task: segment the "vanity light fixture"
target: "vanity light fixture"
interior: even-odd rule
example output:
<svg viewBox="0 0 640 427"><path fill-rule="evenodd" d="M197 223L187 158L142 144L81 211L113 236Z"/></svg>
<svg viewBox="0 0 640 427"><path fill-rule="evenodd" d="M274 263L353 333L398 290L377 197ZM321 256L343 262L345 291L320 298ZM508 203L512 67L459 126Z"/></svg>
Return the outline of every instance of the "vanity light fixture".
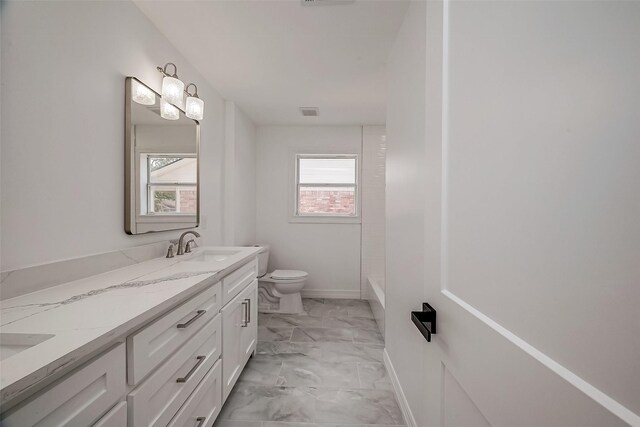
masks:
<svg viewBox="0 0 640 427"><path fill-rule="evenodd" d="M203 120L204 101L199 98L197 91L197 86L193 83L189 83L184 91L188 95L186 99L186 116L194 120ZM189 91L189 89L192 85L194 89L193 95Z"/></svg>
<svg viewBox="0 0 640 427"><path fill-rule="evenodd" d="M178 78L176 65L172 63L167 63L163 68L157 67L158 71L162 73L164 77L162 84L162 92L161 92L163 100L169 103L179 107L183 106L184 98L184 83ZM173 66L174 70L174 74L169 74L167 70L169 66Z"/></svg>
<svg viewBox="0 0 640 427"><path fill-rule="evenodd" d="M150 89L136 80L132 78L132 100L140 104L145 105L155 105L155 93Z"/></svg>
<svg viewBox="0 0 640 427"><path fill-rule="evenodd" d="M168 120L179 120L179 109L162 98L160 100L160 107L161 117Z"/></svg>

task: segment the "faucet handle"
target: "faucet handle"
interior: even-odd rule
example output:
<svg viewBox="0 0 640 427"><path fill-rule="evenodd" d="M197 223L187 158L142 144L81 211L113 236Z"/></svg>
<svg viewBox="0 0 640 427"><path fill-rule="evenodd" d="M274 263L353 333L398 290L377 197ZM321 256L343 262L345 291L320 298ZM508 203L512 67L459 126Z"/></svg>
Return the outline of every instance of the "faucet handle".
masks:
<svg viewBox="0 0 640 427"><path fill-rule="evenodd" d="M197 244L195 240L194 239L190 239L186 244L185 251L185 253L190 253L192 252L192 248L193 246L197 247Z"/></svg>
<svg viewBox="0 0 640 427"><path fill-rule="evenodd" d="M174 253L173 251L174 247L174 243L171 243L168 248L166 258L172 258L174 257Z"/></svg>

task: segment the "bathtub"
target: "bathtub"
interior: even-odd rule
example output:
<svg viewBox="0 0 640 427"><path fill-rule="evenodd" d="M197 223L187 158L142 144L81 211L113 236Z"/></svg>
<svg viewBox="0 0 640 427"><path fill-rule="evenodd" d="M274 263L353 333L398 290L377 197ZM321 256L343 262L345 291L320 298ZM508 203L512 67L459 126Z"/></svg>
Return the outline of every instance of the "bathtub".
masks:
<svg viewBox="0 0 640 427"><path fill-rule="evenodd" d="M384 318L385 306L384 279L377 277L367 277L368 288L367 297L379 329L384 337L384 324L385 316Z"/></svg>

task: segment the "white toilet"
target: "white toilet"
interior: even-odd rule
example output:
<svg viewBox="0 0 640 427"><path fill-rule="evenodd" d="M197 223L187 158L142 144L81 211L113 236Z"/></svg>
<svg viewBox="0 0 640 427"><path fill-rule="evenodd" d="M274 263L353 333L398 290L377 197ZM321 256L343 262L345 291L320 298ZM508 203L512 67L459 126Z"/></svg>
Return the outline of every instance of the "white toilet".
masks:
<svg viewBox="0 0 640 427"><path fill-rule="evenodd" d="M304 288L308 275L305 271L291 270L275 270L271 273L267 273L270 245L255 245L263 248L258 255L258 264L259 262L258 275L259 284L258 293L258 311L268 313L297 314L304 313L300 291Z"/></svg>

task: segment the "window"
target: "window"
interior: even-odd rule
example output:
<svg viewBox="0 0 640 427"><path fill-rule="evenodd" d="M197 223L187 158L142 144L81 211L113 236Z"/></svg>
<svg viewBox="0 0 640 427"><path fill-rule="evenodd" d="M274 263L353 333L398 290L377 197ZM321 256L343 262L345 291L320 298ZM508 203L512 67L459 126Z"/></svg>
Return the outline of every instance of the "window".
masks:
<svg viewBox="0 0 640 427"><path fill-rule="evenodd" d="M175 215L185 214L192 215L197 214L197 158L193 156L181 155L165 155L145 154L146 184L147 189L146 194L146 214Z"/></svg>
<svg viewBox="0 0 640 427"><path fill-rule="evenodd" d="M357 155L296 155L296 197L295 216L302 217L357 217Z"/></svg>

